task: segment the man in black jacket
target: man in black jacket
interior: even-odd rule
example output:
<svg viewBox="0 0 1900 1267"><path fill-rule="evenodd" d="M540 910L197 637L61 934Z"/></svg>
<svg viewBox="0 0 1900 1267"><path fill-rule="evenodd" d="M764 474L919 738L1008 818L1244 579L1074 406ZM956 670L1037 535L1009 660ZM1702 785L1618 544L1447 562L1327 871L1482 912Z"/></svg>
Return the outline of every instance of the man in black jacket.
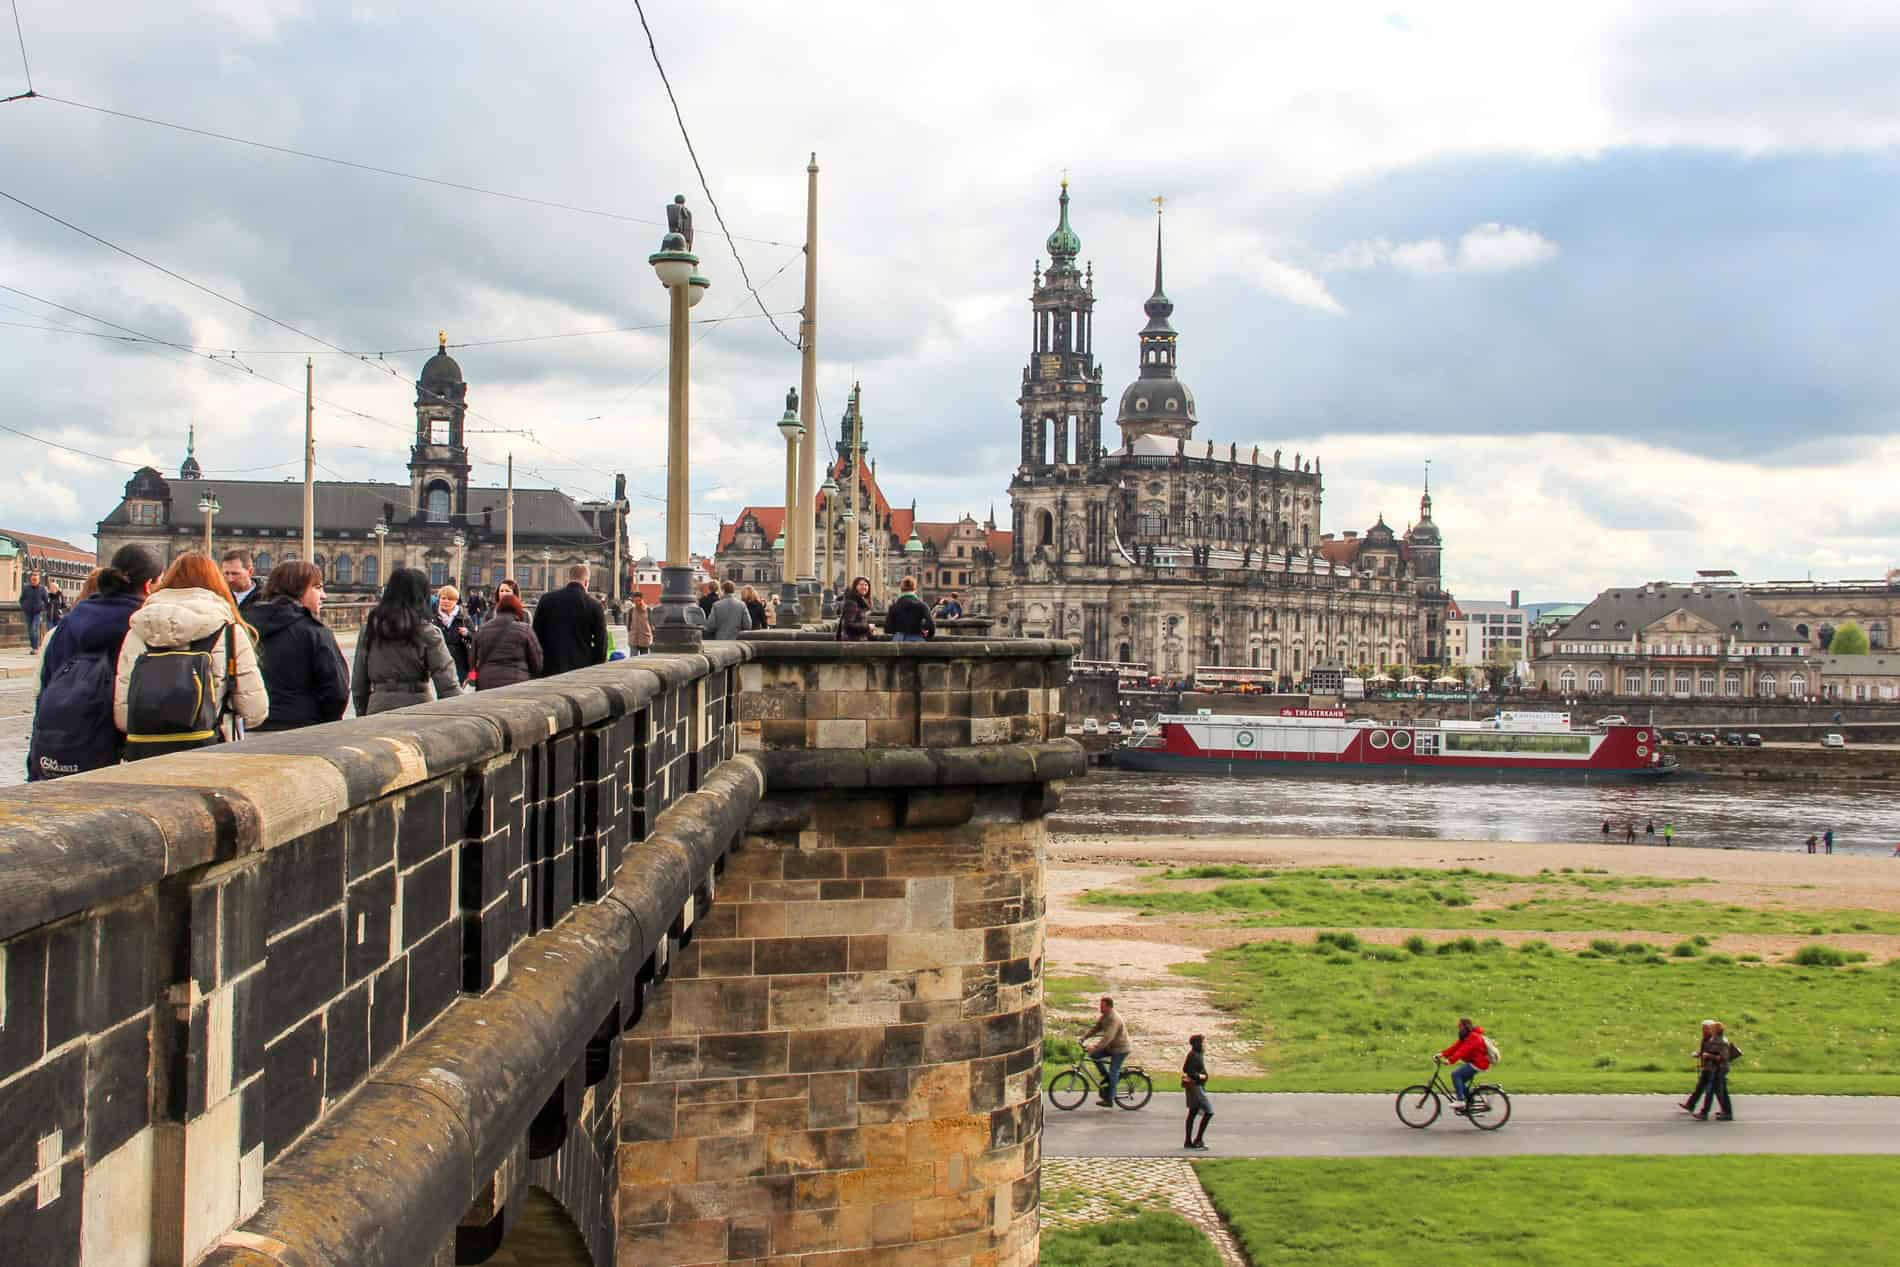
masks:
<svg viewBox="0 0 1900 1267"><path fill-rule="evenodd" d="M543 678L607 661L610 645L604 608L586 590L590 569L584 564L575 564L567 570L567 583L562 589L544 594L536 605L532 622L534 632L543 649Z"/></svg>
<svg viewBox="0 0 1900 1267"><path fill-rule="evenodd" d="M934 621L928 608L916 594L915 577L905 576L900 583L900 596L891 605L885 616L885 629L894 642L922 642L934 635Z"/></svg>
<svg viewBox="0 0 1900 1267"><path fill-rule="evenodd" d="M28 573L26 584L22 588L19 603L27 625L31 654L37 654L40 648L44 618L47 605L47 592L41 584L41 577L38 571Z"/></svg>

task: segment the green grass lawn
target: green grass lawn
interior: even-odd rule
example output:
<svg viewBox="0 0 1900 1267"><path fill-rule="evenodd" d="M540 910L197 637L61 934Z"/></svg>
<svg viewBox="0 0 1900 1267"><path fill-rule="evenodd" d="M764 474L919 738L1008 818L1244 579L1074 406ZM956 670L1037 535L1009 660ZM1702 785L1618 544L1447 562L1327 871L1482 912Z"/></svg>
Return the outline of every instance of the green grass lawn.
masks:
<svg viewBox="0 0 1900 1267"><path fill-rule="evenodd" d="M1143 915L1187 913L1238 916L1241 925L1358 928L1387 927L1468 930L1608 931L1818 935L1863 932L1900 935L1900 915L1853 909L1810 910L1772 904L1760 908L1701 900L1629 899L1611 895L1641 895L1689 885L1697 881L1548 871L1528 877L1463 869L1444 871L1398 868L1315 868L1279 871L1215 865L1171 870L1144 878L1136 887L1093 891L1082 900L1092 904L1134 907ZM1501 906L1474 905L1530 885L1535 891ZM1178 882L1210 879L1228 881L1212 888L1186 889Z"/></svg>
<svg viewBox="0 0 1900 1267"><path fill-rule="evenodd" d="M1894 1263L1900 1239L1900 1204L1893 1201L1894 1161L1889 1157L1723 1156L1719 1157L1508 1157L1488 1159L1277 1159L1208 1161L1195 1164L1205 1185L1255 1263L1388 1267L1482 1263L1489 1267L1608 1264L1618 1267L1677 1267L1700 1260L1728 1267L1855 1267ZM1147 1262L1187 1261L1156 1256Z"/></svg>
<svg viewBox="0 0 1900 1267"><path fill-rule="evenodd" d="M1073 1228L1045 1229L1041 1237L1041 1262L1044 1267L1221 1267L1221 1258L1210 1242L1193 1226L1172 1212L1146 1212L1133 1217Z"/></svg>
<svg viewBox="0 0 1900 1267"><path fill-rule="evenodd" d="M1660 947L1599 942L1600 949L1563 954L1540 942L1510 950L1495 940L1413 938L1410 949L1360 945L1350 933L1324 933L1316 943L1260 942L1221 952L1176 970L1205 982L1217 1007L1233 1013L1241 1033L1264 1041L1257 1058L1264 1076L1233 1076L1238 1061L1213 1052L1219 1090L1390 1091L1428 1076L1430 1053L1451 1043L1458 1015L1475 1016L1505 1052L1495 1077L1511 1091L1620 1092L1689 1090L1699 1020L1721 1018L1745 1054L1733 1073L1735 1092L1900 1093L1900 964L1823 967L1749 963L1694 952L1679 958Z"/></svg>

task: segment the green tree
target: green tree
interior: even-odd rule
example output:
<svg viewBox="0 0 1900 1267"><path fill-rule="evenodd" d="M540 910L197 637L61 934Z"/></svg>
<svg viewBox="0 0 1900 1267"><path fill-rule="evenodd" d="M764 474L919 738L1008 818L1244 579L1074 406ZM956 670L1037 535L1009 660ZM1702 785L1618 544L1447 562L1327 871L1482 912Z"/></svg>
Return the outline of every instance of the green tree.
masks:
<svg viewBox="0 0 1900 1267"><path fill-rule="evenodd" d="M1854 621L1848 620L1835 629L1827 648L1828 653L1832 655L1862 655L1870 653L1870 645L1867 633Z"/></svg>

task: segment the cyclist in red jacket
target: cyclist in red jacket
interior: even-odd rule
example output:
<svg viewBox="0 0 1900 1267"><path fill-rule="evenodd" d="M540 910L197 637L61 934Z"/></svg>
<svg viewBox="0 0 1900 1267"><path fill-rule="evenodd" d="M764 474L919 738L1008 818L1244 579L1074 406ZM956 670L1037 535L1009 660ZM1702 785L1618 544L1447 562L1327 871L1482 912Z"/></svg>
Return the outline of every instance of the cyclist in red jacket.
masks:
<svg viewBox="0 0 1900 1267"><path fill-rule="evenodd" d="M1476 1072L1486 1070L1491 1066L1483 1030L1470 1017L1460 1017L1458 1024L1458 1040L1438 1054L1441 1060L1454 1065L1451 1075L1454 1088L1454 1113L1465 1113L1464 1103L1468 1097L1468 1087Z"/></svg>

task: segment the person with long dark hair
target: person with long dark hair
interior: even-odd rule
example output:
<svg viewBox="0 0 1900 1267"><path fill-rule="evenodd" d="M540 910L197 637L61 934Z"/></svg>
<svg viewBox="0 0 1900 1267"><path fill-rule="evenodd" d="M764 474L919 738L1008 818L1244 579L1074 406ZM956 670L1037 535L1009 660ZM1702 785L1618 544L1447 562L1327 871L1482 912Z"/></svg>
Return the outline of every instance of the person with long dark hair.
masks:
<svg viewBox="0 0 1900 1267"><path fill-rule="evenodd" d="M841 601L837 639L841 641L867 641L871 638L873 629L870 618L874 605L870 581L864 576L855 578Z"/></svg>
<svg viewBox="0 0 1900 1267"><path fill-rule="evenodd" d="M310 562L293 561L276 564L263 584L263 597L249 609L249 616L258 631L263 676L270 698L270 713L260 731L284 730L340 720L349 702L349 673L335 636L320 618L325 592L321 572Z"/></svg>
<svg viewBox="0 0 1900 1267"><path fill-rule="evenodd" d="M398 568L391 574L378 603L366 619L355 649L351 678L352 697L359 717L459 695L460 688L455 666L438 623L430 616L428 576L413 568Z"/></svg>
<svg viewBox="0 0 1900 1267"><path fill-rule="evenodd" d="M123 755L123 735L114 722L113 711L118 660L131 621L163 570L157 558L145 547L131 543L118 549L108 565L88 578L89 587L45 645L26 778L37 781L117 764Z"/></svg>

